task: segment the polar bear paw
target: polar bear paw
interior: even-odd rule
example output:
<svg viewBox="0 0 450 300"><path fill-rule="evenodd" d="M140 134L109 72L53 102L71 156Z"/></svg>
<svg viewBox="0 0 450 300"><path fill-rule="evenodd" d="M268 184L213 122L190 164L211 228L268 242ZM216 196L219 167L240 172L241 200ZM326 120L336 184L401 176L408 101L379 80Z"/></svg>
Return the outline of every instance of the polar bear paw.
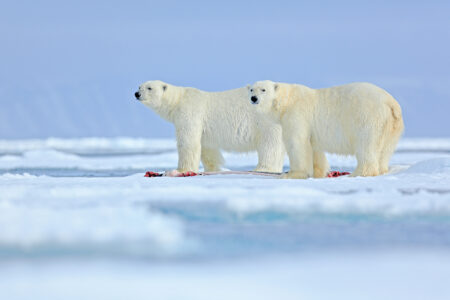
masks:
<svg viewBox="0 0 450 300"><path fill-rule="evenodd" d="M178 170L169 170L171 171L166 171L164 174L164 176L171 177L180 177L178 176L182 173L177 171Z"/></svg>
<svg viewBox="0 0 450 300"><path fill-rule="evenodd" d="M252 170L255 172L276 173L280 173L280 171L273 168L265 167L258 167Z"/></svg>
<svg viewBox="0 0 450 300"><path fill-rule="evenodd" d="M172 170L170 171L166 171L164 174L164 176L169 177L190 177L200 175L197 173L192 171L180 172L177 170Z"/></svg>
<svg viewBox="0 0 450 300"><path fill-rule="evenodd" d="M281 175L281 179L306 179L310 177L306 172L296 171L290 171Z"/></svg>
<svg viewBox="0 0 450 300"><path fill-rule="evenodd" d="M329 173L327 169L325 169L314 167L313 177L316 178L323 178L327 177L328 173Z"/></svg>

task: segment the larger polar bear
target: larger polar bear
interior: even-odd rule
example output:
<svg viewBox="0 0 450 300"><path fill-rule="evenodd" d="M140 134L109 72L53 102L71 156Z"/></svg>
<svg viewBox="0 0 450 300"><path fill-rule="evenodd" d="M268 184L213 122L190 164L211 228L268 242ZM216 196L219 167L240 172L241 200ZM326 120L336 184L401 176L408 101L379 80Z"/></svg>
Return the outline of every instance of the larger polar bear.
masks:
<svg viewBox="0 0 450 300"><path fill-rule="evenodd" d="M148 81L139 86L139 91L135 93L135 97L148 107L152 109L162 117L175 125L179 158L177 171L181 172L190 171L198 171L201 160L206 171L215 171L219 170L224 161L220 150L241 152L258 151L258 164L255 170L269 172L282 172L285 151L282 141L281 126L260 118L248 102L248 92L246 87L220 92L208 92L193 88L175 86L159 81Z"/></svg>
<svg viewBox="0 0 450 300"><path fill-rule="evenodd" d="M366 83L353 83L329 88L315 89L296 84L277 83L270 81L259 81L249 88L250 103L254 103L258 111L277 124L282 124L283 140L290 160L290 171L282 178L294 178L323 177L327 174L329 166L324 152L356 156L358 164L351 176L375 176L387 172L390 158L404 129L401 108L394 98L384 90L372 84Z"/></svg>

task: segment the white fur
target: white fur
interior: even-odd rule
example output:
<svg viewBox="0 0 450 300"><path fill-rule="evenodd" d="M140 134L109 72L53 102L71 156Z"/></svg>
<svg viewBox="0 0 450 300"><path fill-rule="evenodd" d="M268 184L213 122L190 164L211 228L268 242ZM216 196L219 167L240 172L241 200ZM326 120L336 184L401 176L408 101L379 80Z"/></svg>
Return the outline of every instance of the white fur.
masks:
<svg viewBox="0 0 450 300"><path fill-rule="evenodd" d="M218 171L223 163L223 159L220 150L241 152L258 151L258 164L255 171L281 172L285 153L282 141L281 126L260 118L254 109L247 101L248 93L246 87L222 92L207 92L188 87L180 87L168 84L161 81L148 81L140 86L139 90L141 102L152 109L162 117L175 125L179 158L177 171L181 172L190 171L198 172L200 159L206 171Z"/></svg>
<svg viewBox="0 0 450 300"><path fill-rule="evenodd" d="M394 98L384 90L372 84L366 83L354 83L323 89L312 89L302 85L279 83L268 81L259 81L249 88L249 97L256 96L258 100L254 105L256 110L274 123L282 125L283 138L290 162L290 171L282 177L291 178L325 177L329 168L324 152L356 156L358 164L351 176L375 176L387 172L390 158L404 129L401 108Z"/></svg>

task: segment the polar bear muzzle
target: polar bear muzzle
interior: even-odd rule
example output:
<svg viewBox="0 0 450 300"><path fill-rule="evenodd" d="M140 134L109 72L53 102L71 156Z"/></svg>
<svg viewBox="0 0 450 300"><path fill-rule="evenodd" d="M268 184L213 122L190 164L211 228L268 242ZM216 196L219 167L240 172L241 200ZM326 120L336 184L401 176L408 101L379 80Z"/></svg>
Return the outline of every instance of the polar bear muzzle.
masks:
<svg viewBox="0 0 450 300"><path fill-rule="evenodd" d="M251 96L251 100L252 104L258 104L259 102L258 98L255 96Z"/></svg>

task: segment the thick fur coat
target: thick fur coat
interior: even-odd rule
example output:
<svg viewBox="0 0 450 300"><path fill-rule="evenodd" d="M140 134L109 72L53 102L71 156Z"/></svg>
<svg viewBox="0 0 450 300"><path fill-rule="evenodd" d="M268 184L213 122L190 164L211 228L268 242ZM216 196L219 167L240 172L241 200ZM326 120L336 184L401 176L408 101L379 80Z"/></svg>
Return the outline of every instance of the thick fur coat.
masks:
<svg viewBox="0 0 450 300"><path fill-rule="evenodd" d="M198 171L201 160L205 171L219 171L223 161L221 150L238 152L258 151L258 164L255 169L256 171L281 172L285 153L282 141L281 126L260 117L248 101L248 94L247 87L220 92L208 92L193 88L175 86L159 81L148 81L141 85L135 95L145 105L153 110L162 117L175 125L179 158L177 171L181 172L190 171Z"/></svg>
<svg viewBox="0 0 450 300"><path fill-rule="evenodd" d="M315 89L296 84L277 83L269 81L260 81L249 87L249 99L259 113L275 124L281 124L283 133L283 139L290 162L290 171L282 177L287 178L293 178L324 177L330 169L324 152L356 156L358 164L351 176L374 176L388 172L389 159L393 153L404 128L401 108L395 99L384 90L370 83L353 83L329 88Z"/></svg>

